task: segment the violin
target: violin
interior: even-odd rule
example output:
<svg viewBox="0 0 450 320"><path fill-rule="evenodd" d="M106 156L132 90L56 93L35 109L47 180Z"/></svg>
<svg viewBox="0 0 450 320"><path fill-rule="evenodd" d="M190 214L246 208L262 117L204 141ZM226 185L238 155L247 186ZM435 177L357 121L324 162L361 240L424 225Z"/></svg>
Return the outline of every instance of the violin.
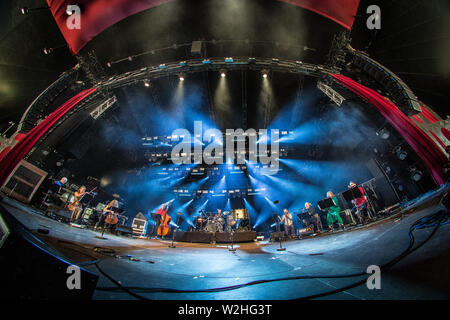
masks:
<svg viewBox="0 0 450 320"><path fill-rule="evenodd" d="M171 218L168 214L168 210L169 204L166 209L166 214L163 215L165 216L161 216L160 223L160 225L157 230L157 234L160 236L164 236L168 234L169 233L171 229L169 225Z"/></svg>

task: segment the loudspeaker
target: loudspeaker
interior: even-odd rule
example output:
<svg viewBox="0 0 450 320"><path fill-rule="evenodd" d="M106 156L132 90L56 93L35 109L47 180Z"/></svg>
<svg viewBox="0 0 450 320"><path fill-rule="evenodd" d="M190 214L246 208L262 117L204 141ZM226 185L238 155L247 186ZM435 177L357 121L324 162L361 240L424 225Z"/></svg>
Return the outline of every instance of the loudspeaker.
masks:
<svg viewBox="0 0 450 320"><path fill-rule="evenodd" d="M375 188L374 192L375 191L377 195L383 202L383 207L392 205L400 201L396 196L393 190L391 185L374 159L372 159L365 164L375 179L372 184ZM375 201L375 198L371 198L372 201Z"/></svg>
<svg viewBox="0 0 450 320"><path fill-rule="evenodd" d="M47 172L40 169L28 162L23 159L16 167L10 175L3 186L2 186L1 190L10 196L24 203L29 203L37 190L47 175Z"/></svg>
<svg viewBox="0 0 450 320"><path fill-rule="evenodd" d="M132 222L132 227L131 225L133 235L143 235L145 232L147 223L147 219L145 217L142 213L138 213Z"/></svg>

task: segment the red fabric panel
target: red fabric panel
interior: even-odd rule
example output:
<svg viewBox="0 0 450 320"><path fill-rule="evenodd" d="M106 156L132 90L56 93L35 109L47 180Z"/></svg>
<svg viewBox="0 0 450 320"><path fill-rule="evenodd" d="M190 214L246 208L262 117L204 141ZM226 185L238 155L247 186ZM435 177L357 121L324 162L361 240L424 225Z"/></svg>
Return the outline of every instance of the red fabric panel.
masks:
<svg viewBox="0 0 450 320"><path fill-rule="evenodd" d="M277 0L284 2L304 8L315 12L332 20L346 28L350 30L351 29L359 6L360 0L293 0Z"/></svg>
<svg viewBox="0 0 450 320"><path fill-rule="evenodd" d="M444 144L438 136L431 130L429 130L429 132L438 143L445 149L445 145Z"/></svg>
<svg viewBox="0 0 450 320"><path fill-rule="evenodd" d="M80 0L76 1L70 0L46 0L54 17L56 22L72 52L76 54L92 39L104 30L127 17L142 11L174 0ZM66 25L68 16L66 12L67 5L77 3L81 9L80 19L81 17L81 29L68 29L67 24Z"/></svg>
<svg viewBox="0 0 450 320"><path fill-rule="evenodd" d="M0 162L0 186L4 183L9 175L20 161L24 158L43 135L62 117L80 102L96 90L94 87L81 92L69 100L37 125L30 131L27 134L21 141L17 143L14 147Z"/></svg>
<svg viewBox="0 0 450 320"><path fill-rule="evenodd" d="M420 119L417 115L413 115L413 118L417 121L422 124L424 124L422 120L420 120Z"/></svg>
<svg viewBox="0 0 450 320"><path fill-rule="evenodd" d="M422 105L422 114L429 122L434 123L438 121L439 121L431 112L424 107Z"/></svg>
<svg viewBox="0 0 450 320"><path fill-rule="evenodd" d="M443 134L446 138L446 139L450 141L450 131L445 128L441 128L442 135Z"/></svg>
<svg viewBox="0 0 450 320"><path fill-rule="evenodd" d="M343 85L363 98L377 108L380 112L403 137L423 161L437 185L440 185L446 182L446 176L443 170L444 165L447 163L447 158L435 143L426 133L421 130L403 113L393 104L375 91L362 85L347 77L341 75L331 74L335 79Z"/></svg>

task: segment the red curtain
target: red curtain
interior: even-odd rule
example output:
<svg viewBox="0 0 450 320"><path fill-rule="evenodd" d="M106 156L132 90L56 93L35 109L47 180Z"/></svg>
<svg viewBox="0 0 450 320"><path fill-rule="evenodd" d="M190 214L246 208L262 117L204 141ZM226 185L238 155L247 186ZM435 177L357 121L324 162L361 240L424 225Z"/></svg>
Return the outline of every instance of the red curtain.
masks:
<svg viewBox="0 0 450 320"><path fill-rule="evenodd" d="M174 0L80 0L76 1L66 0L47 0L47 3L57 24L67 43L72 53L76 54L90 41L104 30L129 16ZM348 29L351 29L359 4L360 0L277 0L286 2L313 11L338 23ZM69 29L67 23L69 17L66 12L67 6L72 4L78 4L81 10L80 17L80 29Z"/></svg>
<svg viewBox="0 0 450 320"><path fill-rule="evenodd" d="M76 54L92 39L104 30L127 17L142 11L174 0L80 0L76 1L68 0L47 0L47 3L57 24L72 52ZM69 29L67 25L68 17L66 11L67 5L79 4L80 10L80 29Z"/></svg>
<svg viewBox="0 0 450 320"><path fill-rule="evenodd" d="M293 0L277 0L279 1L286 2L315 12L327 18L332 20L346 28L350 30L351 29L359 6L360 0Z"/></svg>
<svg viewBox="0 0 450 320"><path fill-rule="evenodd" d="M446 176L443 169L448 160L446 156L441 151L437 145L421 130L402 112L391 102L373 90L362 85L347 77L341 75L331 74L337 81L358 95L377 108L379 111L403 137L424 162L434 180L438 186L446 182Z"/></svg>
<svg viewBox="0 0 450 320"><path fill-rule="evenodd" d="M0 185L2 185L16 166L30 151L33 147L44 134L62 117L80 102L95 91L95 87L81 92L66 102L32 129L22 140L15 145L13 149L8 152L0 162Z"/></svg>

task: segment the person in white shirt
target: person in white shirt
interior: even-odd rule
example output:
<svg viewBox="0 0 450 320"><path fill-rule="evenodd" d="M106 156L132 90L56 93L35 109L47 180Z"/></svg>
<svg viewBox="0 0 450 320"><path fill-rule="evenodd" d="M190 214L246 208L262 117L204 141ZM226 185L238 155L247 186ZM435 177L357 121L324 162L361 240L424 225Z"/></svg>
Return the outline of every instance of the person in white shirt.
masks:
<svg viewBox="0 0 450 320"><path fill-rule="evenodd" d="M284 214L283 215L281 220L284 225L284 229L286 236L291 236L295 235L295 229L293 223L293 218L291 213L285 208L283 211Z"/></svg>

